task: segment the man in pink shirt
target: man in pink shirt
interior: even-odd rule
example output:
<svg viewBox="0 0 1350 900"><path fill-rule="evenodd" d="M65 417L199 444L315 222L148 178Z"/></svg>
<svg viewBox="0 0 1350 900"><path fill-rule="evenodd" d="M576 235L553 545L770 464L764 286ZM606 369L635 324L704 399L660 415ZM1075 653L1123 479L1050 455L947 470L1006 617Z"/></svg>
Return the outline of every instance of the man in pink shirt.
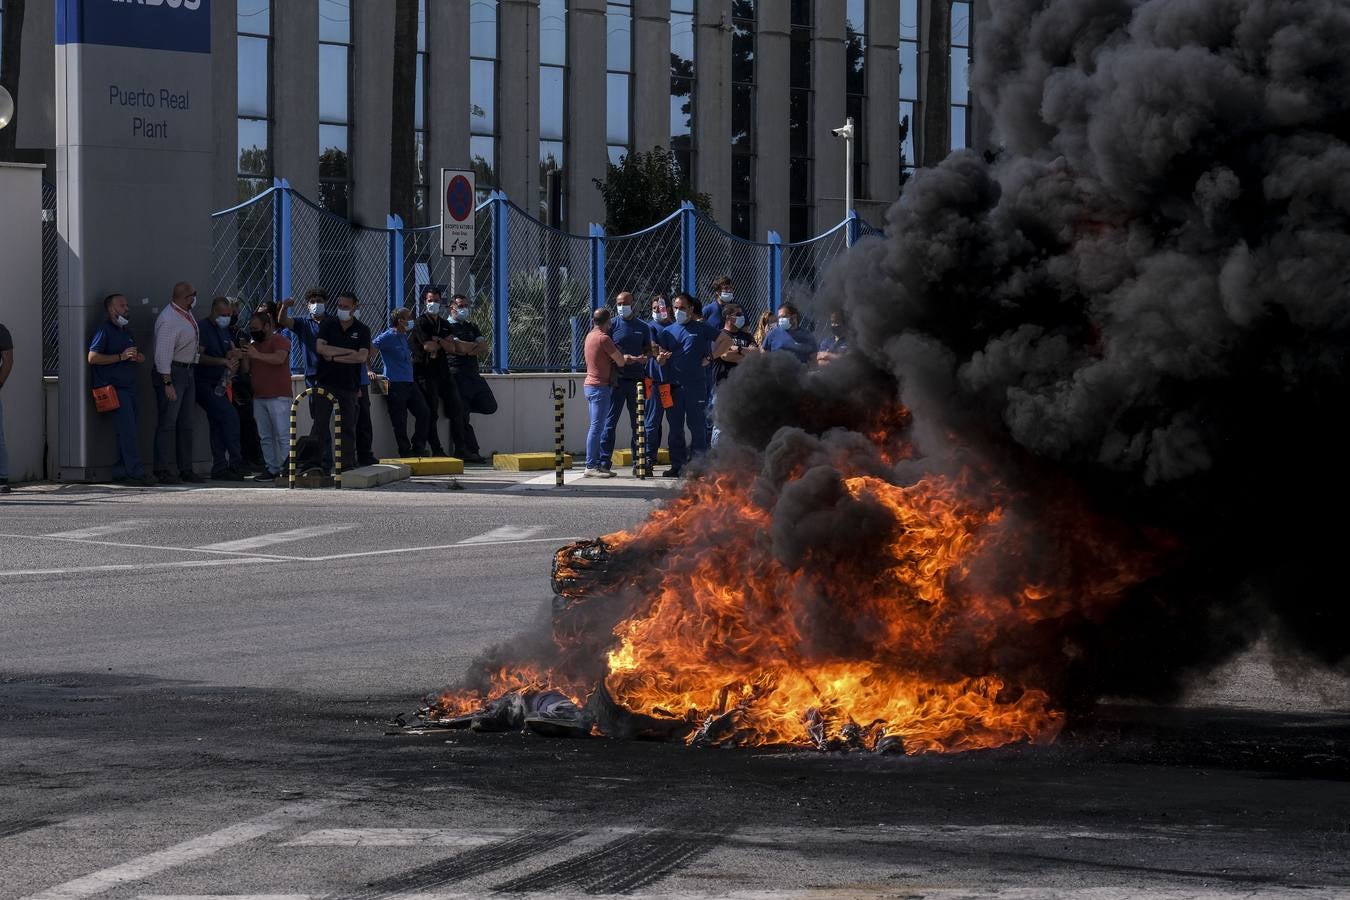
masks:
<svg viewBox="0 0 1350 900"><path fill-rule="evenodd" d="M611 313L607 307L593 311L593 327L584 341L584 354L587 368L584 384L584 392L588 403L590 420L586 443L586 477L615 478L610 459L602 459L601 446L606 423L609 413L617 367L646 361L642 356L628 356L621 352L608 334L612 328Z"/></svg>

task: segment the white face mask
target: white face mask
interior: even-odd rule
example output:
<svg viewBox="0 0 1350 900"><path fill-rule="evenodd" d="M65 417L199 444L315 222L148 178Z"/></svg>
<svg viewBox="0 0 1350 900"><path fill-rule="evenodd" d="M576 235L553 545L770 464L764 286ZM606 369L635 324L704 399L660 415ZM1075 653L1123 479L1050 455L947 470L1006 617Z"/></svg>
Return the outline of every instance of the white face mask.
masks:
<svg viewBox="0 0 1350 900"><path fill-rule="evenodd" d="M670 321L670 316L665 312L657 312L655 316L656 321L663 324Z"/></svg>
<svg viewBox="0 0 1350 900"><path fill-rule="evenodd" d="M467 308L456 308L454 311L454 316L457 321L463 322L468 320L470 315L470 310Z"/></svg>
<svg viewBox="0 0 1350 900"><path fill-rule="evenodd" d="M737 329L744 327L745 321L745 316L736 316L734 320L734 324Z"/></svg>
<svg viewBox="0 0 1350 900"><path fill-rule="evenodd" d="M324 305L321 303L310 303L308 307L311 317L318 317L322 315L324 311Z"/></svg>
<svg viewBox="0 0 1350 900"><path fill-rule="evenodd" d="M677 309L675 312L675 322L682 325L687 323L689 319L689 314L687 310L681 309Z"/></svg>
<svg viewBox="0 0 1350 900"><path fill-rule="evenodd" d="M633 313L633 307L630 305L621 305L616 308L622 318L627 319L631 317Z"/></svg>
<svg viewBox="0 0 1350 900"><path fill-rule="evenodd" d="M339 308L337 312L337 317L340 321L345 322L351 320L353 317L353 311Z"/></svg>
<svg viewBox="0 0 1350 900"><path fill-rule="evenodd" d="M720 299L722 303L727 303L732 301L734 297L734 293L730 291L724 291L720 293Z"/></svg>
<svg viewBox="0 0 1350 900"><path fill-rule="evenodd" d="M439 315L440 309L440 304L436 302L429 302L425 304L425 313L429 316L435 317Z"/></svg>
<svg viewBox="0 0 1350 900"><path fill-rule="evenodd" d="M791 321L790 317L781 317L781 315L778 319L778 326L786 330L790 329L791 325Z"/></svg>
<svg viewBox="0 0 1350 900"><path fill-rule="evenodd" d="M221 316L216 316L214 321L219 327L224 328L228 327L230 322L230 316L226 315Z"/></svg>
<svg viewBox="0 0 1350 900"><path fill-rule="evenodd" d="M127 317L120 315L116 315L114 320L116 324L120 327L124 327L129 324L129 320Z"/></svg>

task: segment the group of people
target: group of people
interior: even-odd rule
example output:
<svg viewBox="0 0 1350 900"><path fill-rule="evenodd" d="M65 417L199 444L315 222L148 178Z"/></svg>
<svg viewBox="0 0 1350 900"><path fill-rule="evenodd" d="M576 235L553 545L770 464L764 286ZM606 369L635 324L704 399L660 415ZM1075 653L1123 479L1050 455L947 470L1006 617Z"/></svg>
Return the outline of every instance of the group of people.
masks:
<svg viewBox="0 0 1350 900"><path fill-rule="evenodd" d="M653 296L646 320L639 315L631 293L624 291L615 296L613 309L595 309L584 347L586 370L584 390L589 409L585 477L615 478L612 461L618 423L626 410L631 431L634 475L653 476L664 432L667 437L670 466L661 475L679 478L688 463L719 441L715 404L719 387L743 360L757 353L786 352L805 365L827 365L848 350L842 313L830 314L831 335L817 342L803 325L800 312L791 302L780 305L775 316L765 311L755 332L748 329L744 308L736 302L732 278L723 275L711 284L712 298L702 307L687 293ZM636 414L639 385L643 391L645 420L639 425ZM639 426L644 431L645 457L638 454L637 437Z"/></svg>
<svg viewBox="0 0 1350 900"><path fill-rule="evenodd" d="M204 481L193 469L193 408L201 407L209 423L213 480L282 479L290 453L289 419L292 401L291 343L302 346L305 387L319 389L310 394L311 442L320 457L310 462L329 471L335 462L330 420L335 405L341 413L340 461L342 469L374 463L370 397L372 382L386 387L388 413L400 456L446 455L438 434L438 412L447 417L454 454L468 462L484 462L468 415L496 413L497 402L479 369L479 360L488 353L488 342L469 317L470 301L460 294L445 305L438 289L424 291L422 315L404 307L389 314L388 327L375 336L360 319L358 296L348 290L337 295L332 316L328 294L318 287L307 292L300 310L292 299L264 303L250 313L230 298L216 297L206 317L196 318L197 294L190 282L179 282L155 322L151 362L157 414L151 471L141 459L138 437L140 367L148 361L130 329L130 306L121 292L104 298L105 318L91 340L88 355L93 389L106 389L101 409L114 421L118 453L112 472L114 481L148 484ZM371 369L372 348L379 351L384 370L382 382ZM3 435L0 431L0 474L5 474ZM411 411L414 423L410 439L407 418ZM7 372L0 364L0 385Z"/></svg>

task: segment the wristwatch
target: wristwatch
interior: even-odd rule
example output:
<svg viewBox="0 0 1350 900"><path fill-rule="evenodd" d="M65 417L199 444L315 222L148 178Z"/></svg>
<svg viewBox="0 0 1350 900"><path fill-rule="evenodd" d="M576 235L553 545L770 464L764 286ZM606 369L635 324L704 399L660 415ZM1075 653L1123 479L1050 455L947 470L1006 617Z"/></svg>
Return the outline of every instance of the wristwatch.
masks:
<svg viewBox="0 0 1350 900"><path fill-rule="evenodd" d="M162 375L163 384L167 386L172 384L172 375Z"/></svg>

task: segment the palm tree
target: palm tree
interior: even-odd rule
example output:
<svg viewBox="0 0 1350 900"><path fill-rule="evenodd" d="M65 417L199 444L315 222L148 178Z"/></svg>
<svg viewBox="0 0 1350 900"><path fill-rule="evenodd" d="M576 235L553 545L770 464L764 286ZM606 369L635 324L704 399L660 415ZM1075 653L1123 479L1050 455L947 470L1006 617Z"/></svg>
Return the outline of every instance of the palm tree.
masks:
<svg viewBox="0 0 1350 900"><path fill-rule="evenodd" d="M411 225L421 225L417 201L418 178L415 140L417 43L419 0L394 0L394 20L393 87L391 113L390 210Z"/></svg>

